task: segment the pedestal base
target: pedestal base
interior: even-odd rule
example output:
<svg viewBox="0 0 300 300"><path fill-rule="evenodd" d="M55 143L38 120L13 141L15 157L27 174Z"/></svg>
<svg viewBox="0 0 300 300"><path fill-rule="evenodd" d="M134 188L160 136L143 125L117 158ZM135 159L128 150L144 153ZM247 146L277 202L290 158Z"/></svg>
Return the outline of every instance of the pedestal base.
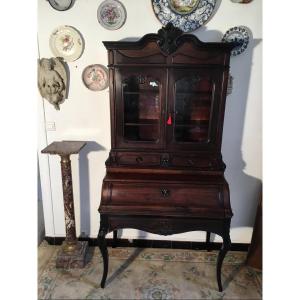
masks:
<svg viewBox="0 0 300 300"><path fill-rule="evenodd" d="M86 241L78 241L76 245L76 249L73 251L66 251L66 246L65 241L63 244L61 248L58 253L56 261L56 268L82 268L85 266L86 262L86 256L88 248L88 242Z"/></svg>

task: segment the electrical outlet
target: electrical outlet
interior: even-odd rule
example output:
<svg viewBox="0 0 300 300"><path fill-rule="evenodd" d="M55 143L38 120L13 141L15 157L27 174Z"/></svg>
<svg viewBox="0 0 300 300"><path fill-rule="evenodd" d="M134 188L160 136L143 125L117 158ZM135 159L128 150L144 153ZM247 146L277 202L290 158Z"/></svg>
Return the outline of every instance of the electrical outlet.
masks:
<svg viewBox="0 0 300 300"><path fill-rule="evenodd" d="M46 125L46 130L49 131L56 131L56 127L55 122L47 122Z"/></svg>

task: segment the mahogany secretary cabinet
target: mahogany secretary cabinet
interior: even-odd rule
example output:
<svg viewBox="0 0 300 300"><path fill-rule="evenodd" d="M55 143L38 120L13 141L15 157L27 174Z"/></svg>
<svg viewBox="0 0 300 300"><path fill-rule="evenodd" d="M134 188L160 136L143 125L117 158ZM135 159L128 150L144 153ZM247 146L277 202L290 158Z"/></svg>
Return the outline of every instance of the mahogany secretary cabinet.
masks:
<svg viewBox="0 0 300 300"><path fill-rule="evenodd" d="M111 134L111 150L106 163L107 172L103 181L101 201L99 209L101 217L98 241L103 258L103 273L101 288L105 286L108 269L108 256L105 237L108 232L123 228L133 228L157 234L166 235L198 230L216 233L223 238L223 245L218 257L217 266L217 279L219 290L222 291L221 276L221 266L226 253L230 247L230 238L229 231L232 214L229 196L229 188L224 176L225 165L222 159L221 151L222 133L229 68L230 53L235 44L231 43L203 43L193 35L183 33L169 23L155 34L148 34L138 41L103 42L108 51L110 88Z"/></svg>

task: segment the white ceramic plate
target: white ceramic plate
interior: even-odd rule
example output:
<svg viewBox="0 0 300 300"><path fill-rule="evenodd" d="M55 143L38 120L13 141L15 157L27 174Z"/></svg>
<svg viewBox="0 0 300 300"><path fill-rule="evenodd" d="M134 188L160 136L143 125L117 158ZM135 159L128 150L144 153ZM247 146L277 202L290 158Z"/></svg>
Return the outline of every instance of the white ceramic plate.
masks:
<svg viewBox="0 0 300 300"><path fill-rule="evenodd" d="M108 71L106 67L102 65L98 64L93 64L95 65L90 65L86 67L83 71L82 75L82 79L85 86L89 89L93 91L100 91L106 89L108 86Z"/></svg>
<svg viewBox="0 0 300 300"><path fill-rule="evenodd" d="M49 4L55 9L59 11L64 11L69 9L72 5L74 1L75 0L48 0Z"/></svg>
<svg viewBox="0 0 300 300"><path fill-rule="evenodd" d="M126 20L126 10L124 6L121 2L114 0L104 0L106 1L102 2L98 8L97 13L98 22L105 28L109 30L114 30L118 29L123 26Z"/></svg>
<svg viewBox="0 0 300 300"><path fill-rule="evenodd" d="M63 57L65 61L71 62L77 60L82 54L84 49L83 40L79 32L74 28L70 26L65 25L59 27L53 31L50 37L49 44L50 42L50 48L55 57Z"/></svg>

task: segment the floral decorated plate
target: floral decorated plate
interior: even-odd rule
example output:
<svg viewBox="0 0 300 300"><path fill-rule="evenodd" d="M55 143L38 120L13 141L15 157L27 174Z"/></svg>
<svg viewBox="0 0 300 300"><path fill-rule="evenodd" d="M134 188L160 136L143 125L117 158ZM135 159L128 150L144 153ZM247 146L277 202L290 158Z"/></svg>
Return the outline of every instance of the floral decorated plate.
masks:
<svg viewBox="0 0 300 300"><path fill-rule="evenodd" d="M97 13L97 17L100 24L105 28L109 30L114 30L118 29L122 27L126 20L126 10L122 3L116 0L104 0L106 1L102 2L98 8Z"/></svg>
<svg viewBox="0 0 300 300"><path fill-rule="evenodd" d="M83 70L82 77L83 82L87 88L93 91L99 91L103 90L108 87L108 71L106 67L102 65L98 64L93 64L95 65L90 65L88 66Z"/></svg>
<svg viewBox="0 0 300 300"><path fill-rule="evenodd" d="M183 32L190 32L195 30L205 24L208 20L212 14L216 4L216 0L152 0L152 5L156 16L163 25L165 25L170 22L176 27L180 28Z"/></svg>
<svg viewBox="0 0 300 300"><path fill-rule="evenodd" d="M243 26L235 26L237 27L233 27L226 31L226 32L222 39L222 42L237 42L239 45L233 48L231 52L231 55L235 56L240 54L245 51L249 43L251 33L249 29L247 27Z"/></svg>
<svg viewBox="0 0 300 300"><path fill-rule="evenodd" d="M76 60L82 55L84 48L83 44L83 40L79 32L74 28L70 26L65 25L59 27L53 31L50 37L50 47L53 54L57 57L62 57L65 61L71 62Z"/></svg>

